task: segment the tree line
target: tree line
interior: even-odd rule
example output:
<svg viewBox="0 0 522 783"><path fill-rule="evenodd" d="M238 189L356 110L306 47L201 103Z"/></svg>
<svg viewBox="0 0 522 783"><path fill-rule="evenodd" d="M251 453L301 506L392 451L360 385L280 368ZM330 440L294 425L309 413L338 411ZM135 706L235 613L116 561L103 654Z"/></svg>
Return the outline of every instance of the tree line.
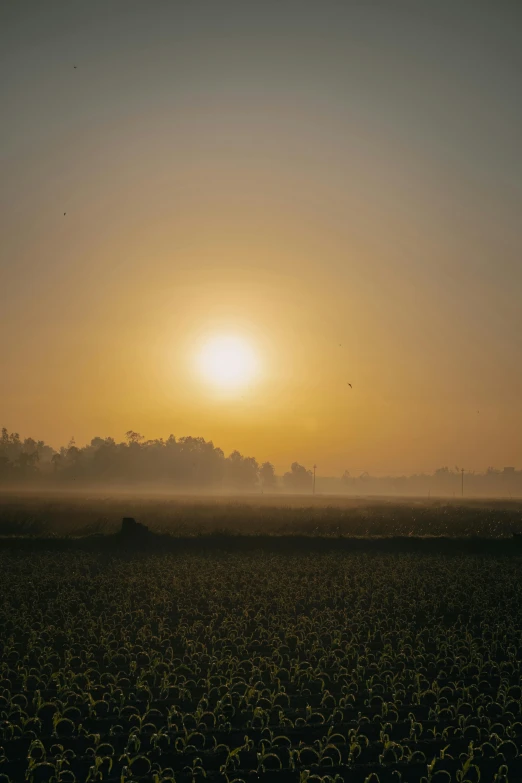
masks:
<svg viewBox="0 0 522 783"><path fill-rule="evenodd" d="M22 440L18 433L3 428L0 437L0 485L37 482L68 485L79 484L154 484L187 490L218 490L256 492L261 491L272 492L280 490L297 494L313 492L313 472L295 461L283 476L276 476L273 464L267 461L260 464L254 457L244 456L236 449L226 457L223 450L201 437L188 437L147 440L137 432L129 429L123 441L118 443L112 438L94 437L88 445L79 448L72 438L68 445L56 450L43 442L28 438ZM362 495L458 496L485 496L522 497L522 472L509 467L501 470L490 467L483 473L464 472L456 465L455 468L441 467L431 474L416 474L408 476L371 476L365 472L353 475L346 471L339 477L317 476L317 492L322 493Z"/></svg>
<svg viewBox="0 0 522 783"><path fill-rule="evenodd" d="M201 437L176 437L172 434L166 439L147 440L139 433L129 429L124 441L118 443L112 438L94 437L88 445L78 447L73 437L68 445L56 450L43 442L28 438L22 440L18 433L3 428L0 437L0 481L12 483L35 481L102 483L154 483L189 489L216 488L225 487L230 490L247 491L261 490L274 491L279 485L273 464L267 461L260 464L254 457L245 456L235 449L226 457L223 450ZM282 478L283 487L289 491L300 492L312 490L312 472L295 461Z"/></svg>

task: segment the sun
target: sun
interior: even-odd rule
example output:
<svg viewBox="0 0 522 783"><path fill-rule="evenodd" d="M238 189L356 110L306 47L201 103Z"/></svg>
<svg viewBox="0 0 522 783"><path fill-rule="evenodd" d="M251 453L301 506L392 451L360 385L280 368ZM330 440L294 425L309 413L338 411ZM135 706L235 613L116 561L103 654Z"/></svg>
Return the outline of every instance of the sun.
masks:
<svg viewBox="0 0 522 783"><path fill-rule="evenodd" d="M238 336L232 335L219 335L213 337L205 342L197 358L197 362L200 373L205 379L219 389L231 391L242 388L252 382L259 372L259 362L256 353L251 345L245 340Z"/></svg>

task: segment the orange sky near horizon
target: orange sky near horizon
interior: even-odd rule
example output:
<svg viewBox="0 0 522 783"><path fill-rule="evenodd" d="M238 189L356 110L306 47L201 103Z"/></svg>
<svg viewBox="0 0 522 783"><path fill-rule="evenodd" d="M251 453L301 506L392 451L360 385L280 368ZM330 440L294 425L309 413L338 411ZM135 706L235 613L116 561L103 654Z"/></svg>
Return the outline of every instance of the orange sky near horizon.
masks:
<svg viewBox="0 0 522 783"><path fill-rule="evenodd" d="M122 438L129 428L153 438L199 434L224 449L271 460L282 473L294 459L327 475L363 469L375 474L429 471L443 465L480 469L522 464L522 231L520 227L522 107L517 92L522 58L522 14L518 5L444 2L421 9L405 2L276 4L124 2L73 4L5 3L0 10L2 69L0 96L7 113L1 128L0 401L0 425L60 446L74 436L82 445L96 435ZM256 382L224 394L194 370L202 339L230 333L250 342L262 369Z"/></svg>

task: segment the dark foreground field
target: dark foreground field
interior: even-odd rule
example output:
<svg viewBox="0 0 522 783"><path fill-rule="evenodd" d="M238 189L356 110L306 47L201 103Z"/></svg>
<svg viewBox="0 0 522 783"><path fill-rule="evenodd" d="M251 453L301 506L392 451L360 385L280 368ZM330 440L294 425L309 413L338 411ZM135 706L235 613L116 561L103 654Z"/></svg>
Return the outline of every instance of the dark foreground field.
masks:
<svg viewBox="0 0 522 783"><path fill-rule="evenodd" d="M0 773L5 781L213 781L340 781L378 783L408 781L522 781L522 643L521 558L495 556L349 552L298 553L203 551L167 553L47 551L43 541L41 551L25 553L14 547L0 552L0 745Z"/></svg>
<svg viewBox="0 0 522 783"><path fill-rule="evenodd" d="M350 783L476 783L522 781L522 540L521 507L516 503L403 502L315 498L201 499L8 495L0 498L0 782L169 781L219 783L335 780ZM116 533L123 515L134 515L156 532L128 540Z"/></svg>

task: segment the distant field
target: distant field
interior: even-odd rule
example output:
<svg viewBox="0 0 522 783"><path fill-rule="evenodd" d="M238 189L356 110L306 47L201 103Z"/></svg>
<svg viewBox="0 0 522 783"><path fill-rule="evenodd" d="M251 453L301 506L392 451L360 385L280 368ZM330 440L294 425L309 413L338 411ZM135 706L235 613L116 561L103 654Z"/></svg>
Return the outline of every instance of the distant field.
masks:
<svg viewBox="0 0 522 783"><path fill-rule="evenodd" d="M252 535L368 536L392 536L509 537L522 531L522 501L475 501L350 498L327 496L285 496L199 497L135 496L127 494L82 496L78 494L24 494L0 493L0 536L88 535L95 533L113 533L119 528L122 516L133 516L154 531L180 536L196 536L217 533Z"/></svg>

